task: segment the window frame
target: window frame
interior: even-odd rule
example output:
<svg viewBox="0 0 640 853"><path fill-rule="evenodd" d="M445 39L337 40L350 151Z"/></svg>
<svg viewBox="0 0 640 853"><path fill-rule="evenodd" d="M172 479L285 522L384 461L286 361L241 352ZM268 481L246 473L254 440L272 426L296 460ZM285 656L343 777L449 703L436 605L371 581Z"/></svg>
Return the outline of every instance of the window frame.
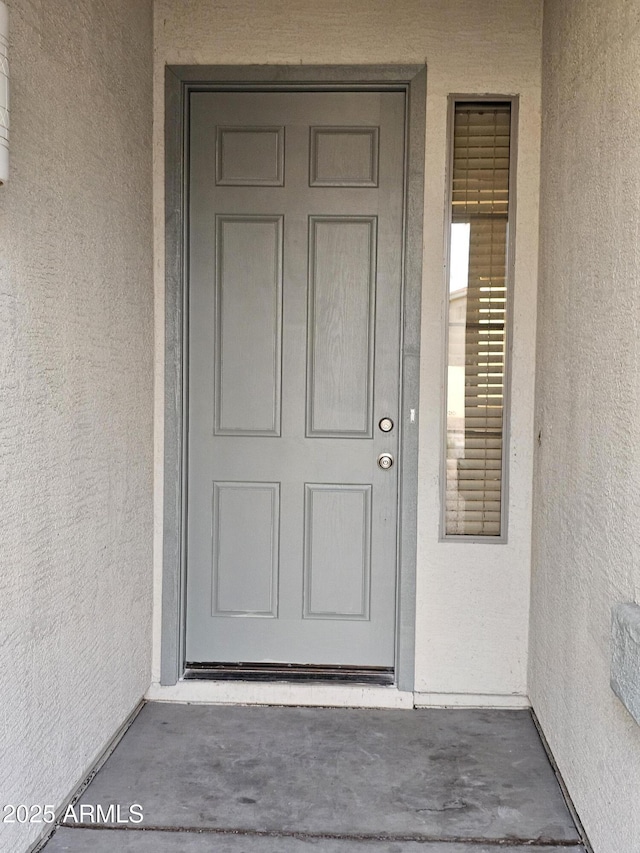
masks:
<svg viewBox="0 0 640 853"><path fill-rule="evenodd" d="M444 259L443 295L444 301L444 328L441 406L440 473L439 491L440 503L438 542L482 543L489 545L499 545L508 544L509 500L509 464L511 440L511 421L514 291L517 201L517 164L519 117L519 96L500 94L473 94L451 93L447 100L447 132L445 182ZM452 210L455 109L457 103L479 104L490 103L502 103L510 105L511 114L510 119L509 183L506 254L506 286L505 361L503 385L502 464L501 477L500 534L496 536L472 534L446 534L447 444L447 408L449 352L449 321L450 311L449 288Z"/></svg>

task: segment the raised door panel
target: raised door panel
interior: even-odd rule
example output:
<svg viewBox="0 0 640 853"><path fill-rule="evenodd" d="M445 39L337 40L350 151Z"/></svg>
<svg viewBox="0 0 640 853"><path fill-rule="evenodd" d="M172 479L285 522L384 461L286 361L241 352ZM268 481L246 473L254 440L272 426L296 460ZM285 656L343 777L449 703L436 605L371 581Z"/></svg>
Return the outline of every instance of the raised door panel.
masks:
<svg viewBox="0 0 640 853"><path fill-rule="evenodd" d="M215 218L217 231L215 322L216 326L215 417L215 435L280 435L280 421L282 294L282 244L283 222L281 216L234 216L220 215Z"/></svg>
<svg viewBox="0 0 640 853"><path fill-rule="evenodd" d="M378 163L379 127L312 127L310 142L310 187L378 187Z"/></svg>
<svg viewBox="0 0 640 853"><path fill-rule="evenodd" d="M373 364L375 317L376 252L377 218L373 217L311 216L309 222L308 360L307 369L307 436L312 437L370 437L372 432Z"/></svg>
<svg viewBox="0 0 640 853"><path fill-rule="evenodd" d="M280 505L279 483L255 483L215 482L213 489L213 544L212 615L276 617L278 610L279 515Z"/></svg>
<svg viewBox="0 0 640 853"><path fill-rule="evenodd" d="M369 598L371 563L371 485L305 484L305 529L304 618L365 620L369 619Z"/></svg>
<svg viewBox="0 0 640 853"><path fill-rule="evenodd" d="M282 186L284 182L284 127L226 127L222 126L217 128L216 163L216 182L218 186Z"/></svg>

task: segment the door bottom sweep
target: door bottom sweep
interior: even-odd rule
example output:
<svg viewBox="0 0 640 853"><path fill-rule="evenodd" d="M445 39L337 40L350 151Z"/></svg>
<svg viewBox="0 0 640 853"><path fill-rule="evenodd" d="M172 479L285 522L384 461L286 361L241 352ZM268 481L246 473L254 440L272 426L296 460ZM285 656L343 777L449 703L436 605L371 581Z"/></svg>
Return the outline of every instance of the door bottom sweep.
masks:
<svg viewBox="0 0 640 853"><path fill-rule="evenodd" d="M273 663L241 663L187 662L184 680L211 680L302 683L321 682L391 686L395 683L394 669L385 667L334 666Z"/></svg>

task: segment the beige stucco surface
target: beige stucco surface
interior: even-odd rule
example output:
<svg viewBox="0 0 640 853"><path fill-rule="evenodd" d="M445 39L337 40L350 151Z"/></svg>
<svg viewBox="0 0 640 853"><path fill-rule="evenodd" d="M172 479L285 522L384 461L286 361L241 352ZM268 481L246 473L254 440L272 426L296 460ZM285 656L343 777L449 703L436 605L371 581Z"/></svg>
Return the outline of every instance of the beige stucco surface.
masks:
<svg viewBox="0 0 640 853"><path fill-rule="evenodd" d="M246 64L427 63L428 72L421 395L416 687L420 701L464 701L451 694L466 694L479 704L511 702L511 694L525 695L528 631L534 364L538 222L541 3L536 0L355 0L234 0L156 0L155 11L154 139L156 328L156 428L154 681L159 679L159 658L162 536L164 297L163 96L165 64ZM510 447L509 544L438 543L440 446L443 398L444 296L443 260L447 97L449 93L487 93L520 95L516 269L515 282L512 418Z"/></svg>
<svg viewBox="0 0 640 853"><path fill-rule="evenodd" d="M640 132L640 16L637 3L616 0L550 0L545 3L540 283L536 428L541 434L535 462L531 650L530 682L533 703L596 853L636 853L640 848L640 728L609 688L611 607L619 603L640 600L639 528L640 496L640 347L637 322L640 315L640 175L638 155Z"/></svg>
<svg viewBox="0 0 640 853"><path fill-rule="evenodd" d="M9 0L12 89L11 181L0 189L0 481L2 493L2 547L0 551L0 784L3 804L60 804L144 693L150 678L152 498L152 350L151 122L152 8L151 0ZM0 824L0 852L25 851L43 825Z"/></svg>

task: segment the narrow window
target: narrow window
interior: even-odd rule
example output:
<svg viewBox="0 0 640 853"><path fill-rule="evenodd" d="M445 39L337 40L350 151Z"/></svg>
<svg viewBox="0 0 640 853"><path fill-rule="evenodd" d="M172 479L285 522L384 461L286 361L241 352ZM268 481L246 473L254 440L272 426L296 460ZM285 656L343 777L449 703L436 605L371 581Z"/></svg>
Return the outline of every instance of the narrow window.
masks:
<svg viewBox="0 0 640 853"><path fill-rule="evenodd" d="M446 492L444 504L444 533L446 537L459 536L501 537L504 533L505 370L507 347L507 295L511 102L454 101L451 169L448 304L448 346L446 408Z"/></svg>

